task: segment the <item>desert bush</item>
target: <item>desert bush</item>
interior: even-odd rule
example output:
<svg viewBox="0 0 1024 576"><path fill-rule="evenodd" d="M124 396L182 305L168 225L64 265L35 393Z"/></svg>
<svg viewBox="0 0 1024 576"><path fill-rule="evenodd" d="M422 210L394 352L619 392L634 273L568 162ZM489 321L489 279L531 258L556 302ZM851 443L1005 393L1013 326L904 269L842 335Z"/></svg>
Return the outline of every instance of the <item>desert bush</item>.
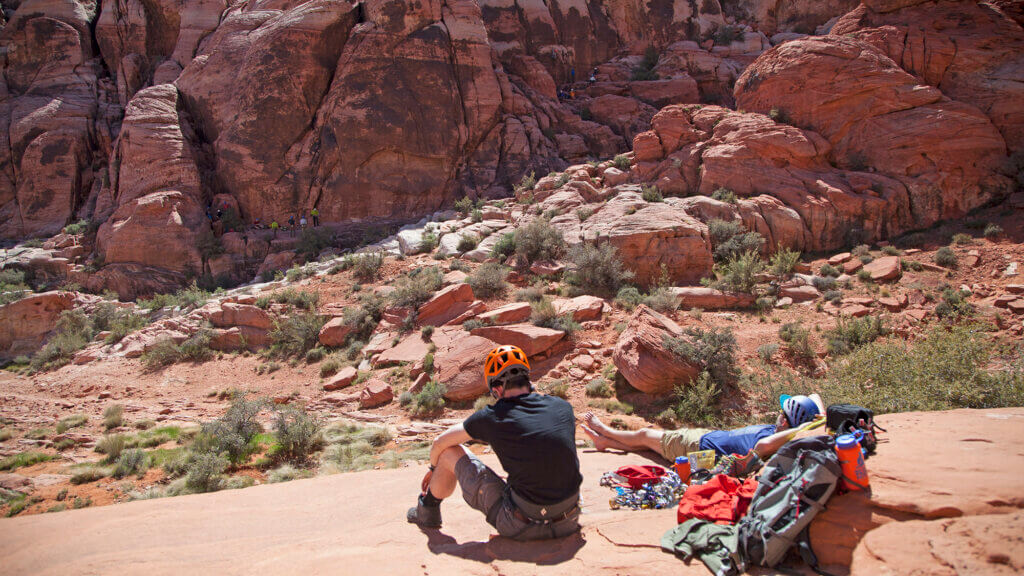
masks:
<svg viewBox="0 0 1024 576"><path fill-rule="evenodd" d="M117 463L112 475L116 478L123 478L128 475L135 474L141 476L148 468L148 457L144 450L137 448L131 448L123 451L117 460Z"/></svg>
<svg viewBox="0 0 1024 576"><path fill-rule="evenodd" d="M467 280L473 291L474 295L481 298L487 299L499 296L505 293L508 288L508 284L505 279L507 275L507 271L505 267L497 263L485 263L469 276Z"/></svg>
<svg viewBox="0 0 1024 576"><path fill-rule="evenodd" d="M827 277L838 277L841 273L837 268L827 263L823 264L819 270L819 275Z"/></svg>
<svg viewBox="0 0 1024 576"><path fill-rule="evenodd" d="M224 483L223 473L228 465L228 460L218 453L210 452L191 453L187 466L184 485L189 492L196 493L212 492L220 489Z"/></svg>
<svg viewBox="0 0 1024 576"><path fill-rule="evenodd" d="M87 416L79 414L60 419L56 426L56 431L59 435L65 433L67 430L78 427L83 426L88 420Z"/></svg>
<svg viewBox="0 0 1024 576"><path fill-rule="evenodd" d="M587 206L588 207L583 207L576 210L577 216L581 222L585 221L594 214L595 210L594 208Z"/></svg>
<svg viewBox="0 0 1024 576"><path fill-rule="evenodd" d="M624 154L621 154L614 157L612 161L612 164L615 168L625 172L629 171L631 168L631 162L628 156Z"/></svg>
<svg viewBox="0 0 1024 576"><path fill-rule="evenodd" d="M383 311L384 303L379 297L372 293L365 293L360 296L359 305L345 308L342 316L344 324L350 328L354 339L367 339L375 329Z"/></svg>
<svg viewBox="0 0 1024 576"><path fill-rule="evenodd" d="M675 387L675 395L676 401L673 410L678 421L691 423L696 426L707 427L717 427L720 423L720 417L719 400L721 389L709 372L703 371L692 381Z"/></svg>
<svg viewBox="0 0 1024 576"><path fill-rule="evenodd" d="M300 464L309 460L311 456L323 447L322 425L318 418L307 413L303 408L290 406L275 408L274 435L275 443L269 455L276 460L281 460Z"/></svg>
<svg viewBox="0 0 1024 576"><path fill-rule="evenodd" d="M954 251L948 247L941 247L935 252L934 259L935 264L948 268L956 268L958 264L958 258Z"/></svg>
<svg viewBox="0 0 1024 576"><path fill-rule="evenodd" d="M461 253L469 252L475 249L479 242L478 238L473 235L468 234L464 235L461 235L456 249Z"/></svg>
<svg viewBox="0 0 1024 576"><path fill-rule="evenodd" d="M263 430L257 419L258 415L266 406L266 402L259 399L250 399L245 395L237 395L223 416L215 420L203 423L200 432L193 444L191 451L201 453L224 454L231 463L243 462L255 448L251 443L252 439Z"/></svg>
<svg viewBox="0 0 1024 576"><path fill-rule="evenodd" d="M408 407L411 415L415 417L427 417L441 412L445 405L445 401L444 396L447 390L444 385L432 379L426 383L420 391L413 394Z"/></svg>
<svg viewBox="0 0 1024 576"><path fill-rule="evenodd" d="M891 245L887 245L882 248L882 253L888 256L898 256L902 255L902 251L896 247Z"/></svg>
<svg viewBox="0 0 1024 576"><path fill-rule="evenodd" d="M349 262L352 270L353 277L360 282L371 282L379 277L381 268L384 260L384 251L373 251L360 254L347 256L344 261Z"/></svg>
<svg viewBox="0 0 1024 576"><path fill-rule="evenodd" d="M320 366L320 374L321 378L325 378L334 375L342 368L342 364L341 360L333 356L323 361Z"/></svg>
<svg viewBox="0 0 1024 576"><path fill-rule="evenodd" d="M796 358L801 359L809 359L815 357L815 353L810 343L810 334L808 330L802 326L799 322L785 324L779 328L779 337L786 345L787 350Z"/></svg>
<svg viewBox="0 0 1024 576"><path fill-rule="evenodd" d="M106 469L96 466L89 466L73 473L70 479L70 483L73 485L79 485L97 481L101 479L106 478L109 474Z"/></svg>
<svg viewBox="0 0 1024 576"><path fill-rule="evenodd" d="M836 355L844 355L889 333L884 321L880 316L866 316L861 318L850 318L840 317L835 328L828 331L825 335L829 354Z"/></svg>
<svg viewBox="0 0 1024 576"><path fill-rule="evenodd" d="M1002 227L997 224L993 223L988 223L984 228L983 234L985 238L990 239L995 239L1000 237L1003 233Z"/></svg>
<svg viewBox="0 0 1024 576"><path fill-rule="evenodd" d="M123 418L124 408L122 404L114 404L107 407L103 413L105 431L121 426L124 422Z"/></svg>
<svg viewBox="0 0 1024 576"><path fill-rule="evenodd" d="M712 244L714 261L719 262L724 262L750 251L758 252L764 241L760 233L747 231L741 223L733 221L727 221L719 219L714 219L708 222L708 228Z"/></svg>
<svg viewBox="0 0 1024 576"><path fill-rule="evenodd" d="M645 184L641 186L643 200L654 203L663 202L664 200L663 196L658 187L654 185L647 185Z"/></svg>
<svg viewBox="0 0 1024 576"><path fill-rule="evenodd" d="M624 269L616 250L612 245L607 243L596 246L586 243L582 243L573 247L569 254L571 265L566 277L566 281L583 293L606 297L616 294L622 285L633 276L632 272Z"/></svg>
<svg viewBox="0 0 1024 576"><path fill-rule="evenodd" d="M544 296L544 292L542 289L535 286L530 286L516 291L515 296L515 301L526 302L535 302L541 300Z"/></svg>
<svg viewBox="0 0 1024 576"><path fill-rule="evenodd" d="M458 200L454 203L454 207L456 211L460 213L464 217L468 215L473 208L474 204L472 200L467 196Z"/></svg>
<svg viewBox="0 0 1024 576"><path fill-rule="evenodd" d="M429 299L440 288L443 281L443 275L440 269L434 266L417 268L398 278L393 285L395 290L387 297L393 306L406 307L414 309Z"/></svg>
<svg viewBox="0 0 1024 576"><path fill-rule="evenodd" d="M29 466L54 459L56 457L47 453L32 451L23 452L9 456L0 459L0 471L8 471L15 470L19 468Z"/></svg>
<svg viewBox="0 0 1024 576"><path fill-rule="evenodd" d="M703 372L707 372L715 382L724 385L732 383L738 375L735 356L737 345L734 333L730 328L713 328L705 329L694 327L686 330L683 337L664 336L663 343L666 348L690 364L696 366Z"/></svg>
<svg viewBox="0 0 1024 576"><path fill-rule="evenodd" d="M424 253L430 253L437 247L439 240L438 236L431 230L426 230L422 235L418 250Z"/></svg>
<svg viewBox="0 0 1024 576"><path fill-rule="evenodd" d="M546 395L558 397L564 399L568 398L569 385L561 379L557 379L549 382L544 383L539 387L540 391Z"/></svg>
<svg viewBox="0 0 1024 576"><path fill-rule="evenodd" d="M785 248L780 248L771 258L769 262L770 270L773 274L779 277L787 277L792 275L800 258L801 253Z"/></svg>
<svg viewBox="0 0 1024 576"><path fill-rule="evenodd" d="M942 293L942 299L935 307L934 311L937 317L946 320L958 321L973 315L974 311L973 305L966 301L965 295L962 291L951 288L945 288Z"/></svg>
<svg viewBox="0 0 1024 576"><path fill-rule="evenodd" d="M332 246L334 242L334 237L333 233L329 228L323 227L305 228L300 234L296 247L296 255L306 260L311 260L316 259L321 251Z"/></svg>
<svg viewBox="0 0 1024 576"><path fill-rule="evenodd" d="M780 346L776 343L768 343L762 345L757 348L758 357L765 363L770 364L778 350Z"/></svg>
<svg viewBox="0 0 1024 576"><path fill-rule="evenodd" d="M679 306L679 300L668 286L658 286L647 296L643 298L643 303L647 306L659 312L667 314L676 311Z"/></svg>
<svg viewBox="0 0 1024 576"><path fill-rule="evenodd" d="M555 260L565 254L566 246L562 233L551 225L549 220L542 218L537 218L526 225L517 229L514 234L514 242L517 259L523 267L538 261Z"/></svg>
<svg viewBox="0 0 1024 576"><path fill-rule="evenodd" d="M576 331L580 329L580 325L573 320L571 313L567 313L563 315L558 315L551 301L546 298L531 303L531 315L530 319L531 323L537 326L564 331L567 335L571 335Z"/></svg>
<svg viewBox="0 0 1024 576"><path fill-rule="evenodd" d="M812 283L813 287L822 292L834 290L837 286L837 282L835 278L831 276L816 276L812 278Z"/></svg>
<svg viewBox="0 0 1024 576"><path fill-rule="evenodd" d="M127 445L128 437L122 434L105 434L96 444L94 448L95 452L106 455L105 461L107 464L116 462Z"/></svg>
<svg viewBox="0 0 1024 576"><path fill-rule="evenodd" d="M483 218L483 214L482 210L478 209L471 210L470 216L471 222L477 223L482 222Z"/></svg>
<svg viewBox="0 0 1024 576"><path fill-rule="evenodd" d="M290 282L296 282L315 275L316 269L311 265L295 265L286 272L285 275L286 280Z"/></svg>
<svg viewBox="0 0 1024 576"><path fill-rule="evenodd" d="M822 296L824 300L837 304L841 302L842 298L842 292L839 290L828 290L823 292Z"/></svg>
<svg viewBox="0 0 1024 576"><path fill-rule="evenodd" d="M713 192L711 197L715 200L731 204L737 204L737 197L734 191L727 188L721 187Z"/></svg>
<svg viewBox="0 0 1024 576"><path fill-rule="evenodd" d="M618 413L628 415L632 414L635 408L631 405L614 399L593 399L588 402L588 406L601 409L611 413ZM611 424L614 425L614 420Z"/></svg>
<svg viewBox="0 0 1024 576"><path fill-rule="evenodd" d="M730 44L737 40L743 39L745 35L744 31L739 26L721 25L715 30L712 36L715 45L721 46L725 46Z"/></svg>
<svg viewBox="0 0 1024 576"><path fill-rule="evenodd" d="M503 261L516 252L516 237L515 233L505 233L500 236L497 242L493 247L491 252L491 256Z"/></svg>
<svg viewBox="0 0 1024 576"><path fill-rule="evenodd" d="M989 341L983 328L972 325L958 325L951 327L934 327L911 347L898 340L880 340L862 347L847 356L831 370L823 392L830 402L850 402L866 406L879 413L966 408L991 408L1022 405L1024 401L1024 375L1019 366L1003 370L989 370L990 361L997 352L996 345Z"/></svg>
<svg viewBox="0 0 1024 576"><path fill-rule="evenodd" d="M536 175L534 171L532 171L528 174L524 174L521 179L517 187L516 186L516 191L527 191L532 190L535 188L537 181Z"/></svg>
<svg viewBox="0 0 1024 576"><path fill-rule="evenodd" d="M602 377L597 377L592 380L586 385L585 390L586 395L590 397L609 398L614 395L614 390L610 382L606 379Z"/></svg>
<svg viewBox="0 0 1024 576"><path fill-rule="evenodd" d="M958 233L953 235L952 239L952 243L958 245L970 245L974 243L974 239L971 235L963 233Z"/></svg>
<svg viewBox="0 0 1024 576"><path fill-rule="evenodd" d="M713 270L717 279L705 282L709 286L720 290L747 293L752 293L756 283L756 277L764 270L764 264L757 252L749 251L734 257L724 262L715 264Z"/></svg>
<svg viewBox="0 0 1024 576"><path fill-rule="evenodd" d="M60 367L69 362L74 353L83 348L93 339L95 333L89 318L81 309L62 311L56 324L54 334L42 349L37 352L32 358L30 366L33 371L45 370Z"/></svg>
<svg viewBox="0 0 1024 576"><path fill-rule="evenodd" d="M635 286L627 286L620 289L615 298L615 303L627 310L632 310L644 301L644 296Z"/></svg>

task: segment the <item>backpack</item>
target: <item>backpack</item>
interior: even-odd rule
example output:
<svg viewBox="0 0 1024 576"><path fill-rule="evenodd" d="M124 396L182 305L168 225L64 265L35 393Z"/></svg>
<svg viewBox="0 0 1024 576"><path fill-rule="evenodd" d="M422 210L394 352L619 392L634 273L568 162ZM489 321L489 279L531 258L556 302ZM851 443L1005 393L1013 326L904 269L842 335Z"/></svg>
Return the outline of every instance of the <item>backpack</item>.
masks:
<svg viewBox="0 0 1024 576"><path fill-rule="evenodd" d="M782 561L789 549L796 545L806 563L817 571L817 560L811 548L807 531L810 523L836 489L837 481L842 475L832 436L816 436L788 442L766 464L746 516L741 519L738 528L738 550L747 566L760 565L773 567Z"/></svg>
<svg viewBox="0 0 1024 576"><path fill-rule="evenodd" d="M835 436L847 434L857 435L866 457L875 453L877 442L876 429L886 432L886 430L877 425L873 419L873 411L861 406L850 404L835 404L828 407L826 413L826 426L833 431Z"/></svg>

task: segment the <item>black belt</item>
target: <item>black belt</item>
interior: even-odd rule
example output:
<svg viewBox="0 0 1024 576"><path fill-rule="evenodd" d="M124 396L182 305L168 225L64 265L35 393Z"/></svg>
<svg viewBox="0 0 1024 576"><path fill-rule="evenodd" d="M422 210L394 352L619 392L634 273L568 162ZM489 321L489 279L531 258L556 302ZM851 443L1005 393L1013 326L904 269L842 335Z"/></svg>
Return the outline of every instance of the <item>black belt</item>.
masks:
<svg viewBox="0 0 1024 576"><path fill-rule="evenodd" d="M530 518L518 507L513 508L512 512L514 517L525 523L540 523L557 522L566 519L579 509L578 503L577 505L573 507L561 514L556 516L548 517L542 520Z"/></svg>
<svg viewBox="0 0 1024 576"><path fill-rule="evenodd" d="M560 502L547 506L542 506L532 503L519 495L508 486L509 500L513 505L512 510L513 516L524 522L531 523L549 523L561 521L569 517L574 513L579 510L579 497L578 493ZM539 508L542 514L539 516L532 516L526 513L523 508L525 508L533 510ZM548 515L545 513L547 508L551 508L555 510L562 509L559 513ZM570 503L569 507L564 507Z"/></svg>

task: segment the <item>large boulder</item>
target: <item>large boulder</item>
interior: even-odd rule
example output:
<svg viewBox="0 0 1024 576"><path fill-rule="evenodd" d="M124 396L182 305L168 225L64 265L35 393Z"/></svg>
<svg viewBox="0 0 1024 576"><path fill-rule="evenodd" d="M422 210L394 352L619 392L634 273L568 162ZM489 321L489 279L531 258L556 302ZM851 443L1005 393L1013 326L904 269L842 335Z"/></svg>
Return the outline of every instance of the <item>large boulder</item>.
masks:
<svg viewBox="0 0 1024 576"><path fill-rule="evenodd" d="M568 299L557 299L551 302L557 314L562 315L570 315L575 322L582 322L587 321L600 320L602 316L605 303L603 299L593 296L584 295Z"/></svg>
<svg viewBox="0 0 1024 576"><path fill-rule="evenodd" d="M639 305L620 335L613 352L613 363L622 375L633 387L650 394L662 394L672 391L674 387L689 382L699 374L698 366L690 364L667 348L665 344L665 337L679 337L683 335L683 329L672 320L644 305Z"/></svg>
<svg viewBox="0 0 1024 576"><path fill-rule="evenodd" d="M323 346L332 347L339 347L344 345L348 336L351 332L352 328L344 322L343 317L334 317L327 321L321 329L318 335L318 340Z"/></svg>
<svg viewBox="0 0 1024 576"><path fill-rule="evenodd" d="M417 323L421 325L432 325L437 326L442 325L462 315L473 306L475 299L471 286L465 282L444 287L437 292L427 301L420 306L417 311Z"/></svg>
<svg viewBox="0 0 1024 576"><path fill-rule="evenodd" d="M445 397L454 401L472 400L487 392L487 387L483 380L483 362L486 356L497 344L489 339L471 334L460 327L447 326L435 329L432 339L436 346L434 363L436 379L446 387Z"/></svg>
<svg viewBox="0 0 1024 576"><path fill-rule="evenodd" d="M924 85L874 46L846 36L804 37L779 45L761 55L742 75L734 87L738 107L767 114L773 109L783 111L793 123L816 131L832 145L831 158L842 168L860 172L870 168L902 183L908 190L911 212L917 227L925 227L941 219L956 217L1011 192L1010 180L1000 174L1007 151L1003 138L987 116L971 104L949 100L939 89Z"/></svg>
<svg viewBox="0 0 1024 576"><path fill-rule="evenodd" d="M671 291L676 297L680 308L687 309L699 308L705 310L713 310L747 308L754 304L754 296L750 294L729 292L725 292L711 288L703 287L672 287Z"/></svg>
<svg viewBox="0 0 1024 576"><path fill-rule="evenodd" d="M487 326L476 328L471 331L472 335L482 337L501 345L513 345L519 347L529 357L542 354L548 350L565 337L565 332L529 324L513 324L500 326Z"/></svg>
<svg viewBox="0 0 1024 576"><path fill-rule="evenodd" d="M62 312L74 308L77 296L72 292L58 292L54 291L31 295L0 307L0 359L11 359L20 355L31 355L43 345L47 336L54 328Z"/></svg>

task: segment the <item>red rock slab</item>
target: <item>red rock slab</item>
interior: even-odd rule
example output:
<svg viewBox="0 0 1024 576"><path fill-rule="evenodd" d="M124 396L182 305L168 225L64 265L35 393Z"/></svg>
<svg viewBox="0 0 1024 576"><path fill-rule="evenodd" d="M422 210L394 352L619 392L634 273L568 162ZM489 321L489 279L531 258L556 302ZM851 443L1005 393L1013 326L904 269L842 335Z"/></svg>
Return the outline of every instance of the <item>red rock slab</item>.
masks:
<svg viewBox="0 0 1024 576"><path fill-rule="evenodd" d="M601 319L605 302L603 299L594 296L584 295L569 299L557 299L553 302L553 306L559 315L571 314L574 321L579 322L598 320Z"/></svg>
<svg viewBox="0 0 1024 576"><path fill-rule="evenodd" d="M501 326L484 326L471 331L472 335L488 339L500 345L512 345L520 347L528 357L536 355L546 351L564 338L565 333L561 331L527 324L513 324Z"/></svg>
<svg viewBox="0 0 1024 576"><path fill-rule="evenodd" d="M893 281L899 278L901 274L901 267L898 256L886 256L875 259L863 268L871 274L872 281L879 282Z"/></svg>
<svg viewBox="0 0 1024 576"><path fill-rule="evenodd" d="M839 310L839 314L852 317L862 317L871 313L871 309L858 304L853 304L844 306Z"/></svg>
<svg viewBox="0 0 1024 576"><path fill-rule="evenodd" d="M1018 299L1007 304L1007 308L1012 312L1016 314L1024 314L1024 299Z"/></svg>
<svg viewBox="0 0 1024 576"><path fill-rule="evenodd" d="M209 316L209 320L216 327L247 326L264 330L271 330L273 322L268 313L259 307L253 305L234 303L224 303L214 309Z"/></svg>
<svg viewBox="0 0 1024 576"><path fill-rule="evenodd" d="M862 261L858 258L853 258L842 265L843 273L852 275L861 269L864 265Z"/></svg>
<svg viewBox="0 0 1024 576"><path fill-rule="evenodd" d="M335 391L349 386L359 374L355 367L348 366L343 368L327 382L323 386L324 391Z"/></svg>
<svg viewBox="0 0 1024 576"><path fill-rule="evenodd" d="M847 252L843 252L833 256L828 259L828 264L833 266L837 266L844 263L849 261L852 257L851 253Z"/></svg>
<svg viewBox="0 0 1024 576"><path fill-rule="evenodd" d="M359 400L360 408L364 409L377 407L388 404L393 400L394 396L391 386L382 380L374 379L370 379L359 395Z"/></svg>
<svg viewBox="0 0 1024 576"><path fill-rule="evenodd" d="M421 325L432 325L437 326L442 325L465 312L466 308L475 300L472 289L469 284L461 283L445 287L440 290L429 300L419 307L417 317L417 323ZM460 303L465 304L461 307L456 305Z"/></svg>
<svg viewBox="0 0 1024 576"><path fill-rule="evenodd" d="M690 381L698 375L699 367L688 363L666 348L664 341L666 336L683 337L683 331L676 323L667 317L641 305L636 310L618 339L613 354L613 362L620 372L633 387L650 394L662 394L670 391L678 384Z"/></svg>
<svg viewBox="0 0 1024 576"><path fill-rule="evenodd" d="M959 574L1016 575L1024 572L1024 511L1008 514L995 514L929 521L916 521L888 524L869 532L854 551L850 576L872 576L880 574L915 574L954 575Z"/></svg>
<svg viewBox="0 0 1024 576"><path fill-rule="evenodd" d="M1004 287L1006 291L1012 294L1024 294L1024 285L1020 284L1009 284Z"/></svg>
<svg viewBox="0 0 1024 576"><path fill-rule="evenodd" d="M1007 308L1010 303L1018 300L1018 296L1014 295L999 295L993 302L993 306L1000 308Z"/></svg>
<svg viewBox="0 0 1024 576"><path fill-rule="evenodd" d="M555 262L546 261L542 262L536 262L531 265L530 270L534 274L542 276L556 275L559 274L565 270L565 265L560 262Z"/></svg>
<svg viewBox="0 0 1024 576"><path fill-rule="evenodd" d="M869 499L862 492L833 497L812 523L810 533L812 544L823 564L848 564L858 541L877 526L903 520L934 519L1000 513L1019 513L1024 506L1024 493L1020 488L1020 479L1024 474L1024 452L1017 448L1024 443L1024 408L1014 408L925 412L879 415L875 420L889 432L882 433L877 453L866 461L872 492ZM913 524L900 533L908 539Z"/></svg>
<svg viewBox="0 0 1024 576"><path fill-rule="evenodd" d="M435 330L432 339L437 348L434 354L435 378L446 387L445 398L456 401L473 400L488 390L483 380L482 363L488 352L498 344L484 337L472 335L461 327L445 326Z"/></svg>
<svg viewBox="0 0 1024 576"><path fill-rule="evenodd" d="M747 294L726 292L704 287L674 287L670 290L677 296L680 308L687 309L700 308L704 310L714 310L744 308L752 306L754 302L754 296Z"/></svg>
<svg viewBox="0 0 1024 576"><path fill-rule="evenodd" d="M468 276L465 272L458 270L454 270L447 273L443 276L442 281L444 285L452 285L456 284L465 283L468 277Z"/></svg>
<svg viewBox="0 0 1024 576"><path fill-rule="evenodd" d="M847 297L842 300L844 304L848 304L864 306L872 306L875 302L874 298L866 297Z"/></svg>
<svg viewBox="0 0 1024 576"><path fill-rule="evenodd" d="M425 341L419 332L416 332L407 336L403 339L395 346L383 351L373 359L373 364L374 368L390 366L401 363L412 363L423 359L429 350L430 341Z"/></svg>
<svg viewBox="0 0 1024 576"><path fill-rule="evenodd" d="M344 345L345 340L351 331L351 328L345 324L342 317L335 317L330 320L321 328L318 338L320 343L325 346L332 347L338 347Z"/></svg>
<svg viewBox="0 0 1024 576"><path fill-rule="evenodd" d="M929 313L927 310L917 309L912 310L905 310L904 315L913 320L919 322L923 321L924 319L928 317Z"/></svg>
<svg viewBox="0 0 1024 576"><path fill-rule="evenodd" d="M879 299L877 302L891 312L897 312L905 308L908 304L908 297L904 294L900 294L893 297L884 297Z"/></svg>
<svg viewBox="0 0 1024 576"><path fill-rule="evenodd" d="M525 302L515 302L478 315L477 318L481 321L487 324L495 325L517 323L527 320L531 314L531 307L529 303Z"/></svg>
<svg viewBox="0 0 1024 576"><path fill-rule="evenodd" d="M801 286L790 286L782 287L779 292L780 296L790 298L794 302L801 302L815 300L821 297L821 293L817 289L812 286L806 285Z"/></svg>

